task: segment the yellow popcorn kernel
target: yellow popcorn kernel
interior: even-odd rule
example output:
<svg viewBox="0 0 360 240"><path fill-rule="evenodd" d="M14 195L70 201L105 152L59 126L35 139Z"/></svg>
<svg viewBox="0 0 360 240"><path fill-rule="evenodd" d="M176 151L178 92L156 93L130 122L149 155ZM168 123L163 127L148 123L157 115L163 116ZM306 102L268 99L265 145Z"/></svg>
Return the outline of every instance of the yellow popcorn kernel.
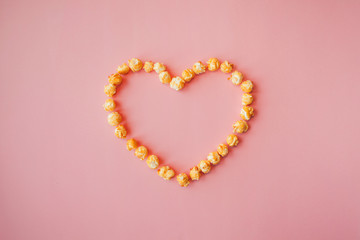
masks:
<svg viewBox="0 0 360 240"><path fill-rule="evenodd" d="M112 97L116 92L116 86L112 84L107 84L109 85L105 85L104 90L104 92L107 96Z"/></svg>
<svg viewBox="0 0 360 240"><path fill-rule="evenodd" d="M238 121L236 121L233 125L233 132L241 133L245 133L248 129L248 125L246 121L240 120Z"/></svg>
<svg viewBox="0 0 360 240"><path fill-rule="evenodd" d="M135 72L140 71L142 69L143 65L143 63L141 62L142 61L136 58L132 58L132 59L128 61L129 66L132 71Z"/></svg>
<svg viewBox="0 0 360 240"><path fill-rule="evenodd" d="M248 93L244 93L242 96L242 105L250 105L253 101L253 97L252 95Z"/></svg>
<svg viewBox="0 0 360 240"><path fill-rule="evenodd" d="M202 160L198 165L198 168L204 173L208 173L211 169L211 165L210 161L206 160Z"/></svg>
<svg viewBox="0 0 360 240"><path fill-rule="evenodd" d="M220 144L217 149L218 154L222 156L223 157L225 157L228 153L228 146L225 144Z"/></svg>
<svg viewBox="0 0 360 240"><path fill-rule="evenodd" d="M135 156L142 160L144 160L148 154L148 152L147 148L143 146L139 146L135 151Z"/></svg>
<svg viewBox="0 0 360 240"><path fill-rule="evenodd" d="M130 151L137 148L138 146L138 142L137 144L136 140L132 139L129 139L126 144L127 150Z"/></svg>
<svg viewBox="0 0 360 240"><path fill-rule="evenodd" d="M207 62L208 66L208 70L213 71L215 71L219 69L220 63L218 59L216 58L210 58Z"/></svg>
<svg viewBox="0 0 360 240"><path fill-rule="evenodd" d="M184 86L185 85L185 81L180 77L176 77L172 78L172 79L170 83L170 87L176 90L177 91L181 90Z"/></svg>
<svg viewBox="0 0 360 240"><path fill-rule="evenodd" d="M164 64L157 62L156 64L155 62L154 69L158 74L166 70L166 66Z"/></svg>
<svg viewBox="0 0 360 240"><path fill-rule="evenodd" d="M113 126L115 126L119 125L122 119L121 115L117 112L113 112L109 114L108 117L108 123Z"/></svg>
<svg viewBox="0 0 360 240"><path fill-rule="evenodd" d="M238 137L234 134L230 134L227 138L226 140L228 145L232 147L236 146L237 144L238 146L239 141Z"/></svg>
<svg viewBox="0 0 360 240"><path fill-rule="evenodd" d="M126 138L127 132L124 126L122 125L118 125L120 126L116 127L115 132L116 137L124 139L122 138Z"/></svg>
<svg viewBox="0 0 360 240"><path fill-rule="evenodd" d="M164 166L158 169L158 175L164 179L166 180L170 180L171 178L175 176L175 173L173 169L172 169L168 166Z"/></svg>
<svg viewBox="0 0 360 240"><path fill-rule="evenodd" d="M252 107L248 106L243 106L243 108L241 110L240 115L243 120L250 120L250 118L254 116L254 109Z"/></svg>
<svg viewBox="0 0 360 240"><path fill-rule="evenodd" d="M187 187L190 183L189 176L188 178L187 174L183 173L181 173L177 176L177 180L180 186L183 187Z"/></svg>
<svg viewBox="0 0 360 240"><path fill-rule="evenodd" d="M200 61L196 62L193 66L193 70L196 74L200 74L205 72L206 70L206 66Z"/></svg>
<svg viewBox="0 0 360 240"><path fill-rule="evenodd" d="M233 67L234 66L227 61L225 61L221 64L220 68L222 72L226 73L230 73L232 71Z"/></svg>
<svg viewBox="0 0 360 240"><path fill-rule="evenodd" d="M240 84L244 77L242 73L237 71L234 71L228 79L231 80L234 85L240 85Z"/></svg>
<svg viewBox="0 0 360 240"><path fill-rule="evenodd" d="M114 111L114 110L116 106L116 105L113 99L107 99L104 104L103 106L105 111Z"/></svg>
<svg viewBox="0 0 360 240"><path fill-rule="evenodd" d="M191 179L194 180L199 180L201 175L201 170L196 166L190 169L190 173L189 174Z"/></svg>
<svg viewBox="0 0 360 240"><path fill-rule="evenodd" d="M195 76L195 72L191 69L185 69L182 73L182 77L186 82L190 82L194 77Z"/></svg>
<svg viewBox="0 0 360 240"><path fill-rule="evenodd" d="M108 77L108 81L109 83L114 85L116 86L121 84L122 80L122 78L120 74L118 73L114 73L116 74L113 74Z"/></svg>
<svg viewBox="0 0 360 240"><path fill-rule="evenodd" d="M216 152L212 152L207 156L207 160L211 162L211 163L215 165L219 163L221 159L220 155Z"/></svg>
<svg viewBox="0 0 360 240"><path fill-rule="evenodd" d="M171 82L171 78L170 74L166 71L164 71L160 73L159 76L160 82L164 84L167 84Z"/></svg>
<svg viewBox="0 0 360 240"><path fill-rule="evenodd" d="M242 82L241 87L242 91L243 91L247 93L248 93L252 92L253 88L253 83L249 80L245 80L247 81Z"/></svg>
<svg viewBox="0 0 360 240"><path fill-rule="evenodd" d="M146 61L143 67L143 68L145 71L145 72L149 73L149 72L153 71L154 65L154 63L150 61Z"/></svg>
<svg viewBox="0 0 360 240"><path fill-rule="evenodd" d="M159 159L158 157L154 155L150 155L147 159L146 162L149 167L149 168L154 169L156 169L159 165Z"/></svg>
<svg viewBox="0 0 360 240"><path fill-rule="evenodd" d="M120 74L127 74L130 70L129 66L125 63L123 64L119 66L118 65L117 72Z"/></svg>

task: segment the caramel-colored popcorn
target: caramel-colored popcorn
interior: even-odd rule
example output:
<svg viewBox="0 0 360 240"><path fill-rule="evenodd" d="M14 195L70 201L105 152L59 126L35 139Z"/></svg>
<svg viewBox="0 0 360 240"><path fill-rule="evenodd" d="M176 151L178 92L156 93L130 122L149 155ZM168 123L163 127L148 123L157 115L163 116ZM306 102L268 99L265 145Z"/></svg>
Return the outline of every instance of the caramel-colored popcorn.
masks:
<svg viewBox="0 0 360 240"><path fill-rule="evenodd" d="M207 156L207 160L208 160L213 164L215 165L219 163L221 159L220 155L216 152L212 152Z"/></svg>
<svg viewBox="0 0 360 240"><path fill-rule="evenodd" d="M196 74L200 74L205 72L206 70L206 66L200 61L196 62L193 66L193 70Z"/></svg>
<svg viewBox="0 0 360 240"><path fill-rule="evenodd" d="M199 179L201 175L201 170L196 166L190 169L190 173L189 174L191 179L194 180L199 180Z"/></svg>
<svg viewBox="0 0 360 240"><path fill-rule="evenodd" d="M227 61L225 61L221 64L220 68L222 72L226 73L230 73L232 71L233 67L234 66Z"/></svg>
<svg viewBox="0 0 360 240"><path fill-rule="evenodd" d="M183 173L181 173L177 176L177 180L180 186L183 187L187 187L190 183L189 176L188 178L187 174Z"/></svg>
<svg viewBox="0 0 360 240"><path fill-rule="evenodd" d="M119 125L122 119L121 115L117 112L113 112L109 114L108 117L108 123L113 126L115 126Z"/></svg>
<svg viewBox="0 0 360 240"><path fill-rule="evenodd" d="M166 180L170 180L171 178L175 176L175 171L168 166L164 166L158 169L158 175L164 179Z"/></svg>
<svg viewBox="0 0 360 240"><path fill-rule="evenodd" d="M122 80L122 78L120 74L118 73L114 73L116 74L113 74L108 77L108 81L109 83L114 85L116 86L121 84Z"/></svg>
<svg viewBox="0 0 360 240"><path fill-rule="evenodd" d="M250 118L254 116L254 109L252 107L248 106L243 106L242 111L241 109L240 115L243 120L250 120Z"/></svg>
<svg viewBox="0 0 360 240"><path fill-rule="evenodd" d="M164 71L159 74L159 78L161 83L166 84L170 83L172 79L171 78L170 74L166 71Z"/></svg>
<svg viewBox="0 0 360 240"><path fill-rule="evenodd" d="M210 58L207 62L208 66L207 66L209 71L215 71L219 69L220 63L218 59L216 58Z"/></svg>
<svg viewBox="0 0 360 240"><path fill-rule="evenodd" d="M129 66L125 63L123 64L119 66L118 65L117 72L120 74L124 74L124 75L128 73L130 70Z"/></svg>
<svg viewBox="0 0 360 240"><path fill-rule="evenodd" d="M190 82L194 77L195 76L195 72L191 69L185 69L182 73L182 77L186 82Z"/></svg>
<svg viewBox="0 0 360 240"><path fill-rule="evenodd" d="M222 156L223 157L225 157L228 153L228 146L225 144L220 144L217 149L218 154Z"/></svg>
<svg viewBox="0 0 360 240"><path fill-rule="evenodd" d="M115 132L115 136L119 138L126 138L127 132L124 126L122 125L120 125L116 127Z"/></svg>
<svg viewBox="0 0 360 240"><path fill-rule="evenodd" d="M240 84L243 79L243 75L242 73L238 71L234 71L228 79L231 80L234 85L240 85Z"/></svg>
<svg viewBox="0 0 360 240"><path fill-rule="evenodd" d="M176 90L176 91L180 90L184 87L185 83L185 81L180 77L176 77L172 78L172 79L170 83L170 87Z"/></svg>
<svg viewBox="0 0 360 240"><path fill-rule="evenodd" d="M116 86L112 84L107 84L109 85L105 85L104 90L104 92L107 96L112 97L114 94L115 96L116 90Z"/></svg>
<svg viewBox="0 0 360 240"><path fill-rule="evenodd" d="M130 151L137 148L138 146L138 142L137 144L136 140L132 139L129 139L126 144L127 150Z"/></svg>
<svg viewBox="0 0 360 240"><path fill-rule="evenodd" d="M210 161L206 160L202 160L198 165L198 168L204 173L208 173L211 169L211 165Z"/></svg>
<svg viewBox="0 0 360 240"><path fill-rule="evenodd" d="M147 148L143 146L139 146L135 151L135 156L142 160L144 160L148 154L148 152Z"/></svg>
<svg viewBox="0 0 360 240"><path fill-rule="evenodd" d="M153 71L154 65L154 63L150 61L146 61L143 67L144 71L148 73L152 71Z"/></svg>
<svg viewBox="0 0 360 240"><path fill-rule="evenodd" d="M150 155L147 159L146 162L149 167L149 168L154 169L156 169L159 165L159 159L158 157L154 155Z"/></svg>
<svg viewBox="0 0 360 240"><path fill-rule="evenodd" d="M154 69L158 74L166 70L166 66L164 64L157 62L159 63L155 63L154 68Z"/></svg>
<svg viewBox="0 0 360 240"><path fill-rule="evenodd" d="M242 96L242 105L246 105L244 106L250 105L253 101L253 97L252 95L248 93L244 93Z"/></svg>
<svg viewBox="0 0 360 240"><path fill-rule="evenodd" d="M233 132L241 133L245 133L248 129L248 125L246 121L240 120L238 121L236 121L233 125Z"/></svg>
<svg viewBox="0 0 360 240"><path fill-rule="evenodd" d="M252 92L253 88L253 83L249 80L245 80L247 81L242 82L241 87L242 91L243 91L247 93L248 93Z"/></svg>
<svg viewBox="0 0 360 240"><path fill-rule="evenodd" d="M132 58L132 59L128 61L129 66L132 71L135 72L140 71L143 67L143 63L141 62L142 61L136 58Z"/></svg>
<svg viewBox="0 0 360 240"><path fill-rule="evenodd" d="M116 106L116 105L113 99L107 99L104 104L103 106L105 111L114 111L114 110Z"/></svg>
<svg viewBox="0 0 360 240"><path fill-rule="evenodd" d="M237 144L238 146L239 141L238 137L234 134L230 134L227 138L226 140L228 145L232 147L236 146Z"/></svg>

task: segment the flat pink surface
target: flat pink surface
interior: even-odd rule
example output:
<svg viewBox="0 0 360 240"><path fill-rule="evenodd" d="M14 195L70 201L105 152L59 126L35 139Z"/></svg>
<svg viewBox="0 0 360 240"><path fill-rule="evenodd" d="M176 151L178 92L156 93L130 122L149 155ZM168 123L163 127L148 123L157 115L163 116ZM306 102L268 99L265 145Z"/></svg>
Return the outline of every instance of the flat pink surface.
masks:
<svg viewBox="0 0 360 240"><path fill-rule="evenodd" d="M359 30L360 12L359 1L199 1L31 1L1 0L0 8L0 240L50 240L186 239L305 240L360 239L360 126L360 80L360 34ZM241 143L212 172L186 188L180 188L175 180L166 182L125 149L125 141L114 138L113 128L108 125L102 105L106 98L103 91L108 75L114 72L117 66L132 57L164 62L174 76L197 61L214 57L231 62L256 84L255 97L256 116L250 123L251 129L241 137ZM239 119L241 91L226 80L227 76L219 72L202 75L189 84L183 91L176 92L160 83L155 73L149 74L143 72L126 77L116 98L131 136L137 138L164 162L184 172L201 160L230 134L233 121Z"/></svg>

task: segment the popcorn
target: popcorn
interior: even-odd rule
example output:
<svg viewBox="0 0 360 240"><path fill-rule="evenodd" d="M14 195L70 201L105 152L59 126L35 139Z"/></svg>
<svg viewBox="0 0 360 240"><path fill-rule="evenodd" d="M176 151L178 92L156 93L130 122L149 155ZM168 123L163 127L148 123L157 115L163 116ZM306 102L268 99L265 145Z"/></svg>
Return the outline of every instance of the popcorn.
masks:
<svg viewBox="0 0 360 240"><path fill-rule="evenodd" d="M218 59L216 58L210 58L207 62L208 66L208 70L213 71L215 71L219 69L220 63Z"/></svg>
<svg viewBox="0 0 360 240"><path fill-rule="evenodd" d="M116 86L112 84L107 84L109 85L105 85L104 90L104 92L107 96L112 97L116 92Z"/></svg>
<svg viewBox="0 0 360 240"><path fill-rule="evenodd" d="M241 109L240 115L243 120L250 120L250 118L254 116L254 109L252 107L248 106L243 106L242 111Z"/></svg>
<svg viewBox="0 0 360 240"><path fill-rule="evenodd" d="M253 97L252 95L248 93L244 93L242 96L242 105L250 105L253 101Z"/></svg>
<svg viewBox="0 0 360 240"><path fill-rule="evenodd" d="M128 61L130 69L134 72L140 71L142 69L143 65L143 63L141 62L142 61L136 58L132 58L132 59Z"/></svg>
<svg viewBox="0 0 360 240"><path fill-rule="evenodd" d="M166 180L170 180L171 178L175 176L175 174L174 170L173 170L168 166L164 166L159 169L158 170L158 175L164 179Z"/></svg>
<svg viewBox="0 0 360 240"><path fill-rule="evenodd" d="M172 79L170 83L170 87L176 90L176 91L180 90L184 87L185 83L185 81L180 77L176 77L172 78Z"/></svg>
<svg viewBox="0 0 360 240"><path fill-rule="evenodd" d="M108 117L108 123L113 126L115 126L119 125L122 119L121 115L117 112L113 112L109 114Z"/></svg>
<svg viewBox="0 0 360 240"><path fill-rule="evenodd" d="M185 69L182 73L182 77L185 81L189 82L194 78L195 74L195 72L191 69Z"/></svg>
<svg viewBox="0 0 360 240"><path fill-rule="evenodd" d="M230 73L232 71L233 65L231 64L227 61L226 61L222 63L220 67L222 72L226 73Z"/></svg>
<svg viewBox="0 0 360 240"><path fill-rule="evenodd" d="M234 71L228 79L231 80L234 85L240 85L240 84L243 79L243 74L241 72L235 71Z"/></svg>
<svg viewBox="0 0 360 240"><path fill-rule="evenodd" d="M215 165L219 163L221 158L219 154L216 152L212 152L207 156L207 160L211 162L211 163Z"/></svg>
<svg viewBox="0 0 360 240"><path fill-rule="evenodd" d="M119 138L126 138L127 132L124 126L122 125L118 125L120 126L116 127L115 132L115 136Z"/></svg>
<svg viewBox="0 0 360 240"><path fill-rule="evenodd" d="M253 88L253 83L249 80L244 81L241 85L242 92L243 91L245 92L248 93L252 92Z"/></svg>
<svg viewBox="0 0 360 240"><path fill-rule="evenodd" d="M143 146L139 146L135 151L135 156L142 160L144 160L146 157L148 153L148 152L147 148Z"/></svg>
<svg viewBox="0 0 360 240"><path fill-rule="evenodd" d="M110 75L108 78L109 83L114 85L117 86L115 85L120 85L122 81L122 78L120 74L119 73L115 73L115 74Z"/></svg>
<svg viewBox="0 0 360 240"><path fill-rule="evenodd" d="M166 67L161 63L155 63L154 68L154 69L158 74L166 70Z"/></svg>
<svg viewBox="0 0 360 240"><path fill-rule="evenodd" d="M210 161L206 160L202 160L198 165L198 168L204 173L208 173L211 169L211 165Z"/></svg>
<svg viewBox="0 0 360 240"><path fill-rule="evenodd" d="M137 148L138 146L138 142L137 144L136 140L132 139L129 139L126 144L127 150L130 151Z"/></svg>
<svg viewBox="0 0 360 240"><path fill-rule="evenodd" d="M164 84L167 84L171 82L171 78L170 74L166 71L164 71L160 73L159 76L160 82Z"/></svg>
<svg viewBox="0 0 360 240"><path fill-rule="evenodd" d="M200 61L196 62L193 66L193 70L196 74L200 74L205 72L206 68L204 64Z"/></svg>
<svg viewBox="0 0 360 240"><path fill-rule="evenodd" d="M120 74L127 74L130 70L129 66L125 63L123 64L119 66L118 65L117 72Z"/></svg>
<svg viewBox="0 0 360 240"><path fill-rule="evenodd" d="M228 146L225 144L220 144L217 149L218 154L222 156L223 157L225 157L228 153Z"/></svg>
<svg viewBox="0 0 360 240"><path fill-rule="evenodd" d="M105 111L114 111L114 110L116 106L116 105L113 99L107 99L104 104L103 106Z"/></svg>
<svg viewBox="0 0 360 240"><path fill-rule="evenodd" d="M147 159L146 162L149 167L149 168L154 169L156 169L159 165L159 159L158 157L154 155L150 155Z"/></svg>
<svg viewBox="0 0 360 240"><path fill-rule="evenodd" d="M237 144L238 146L239 141L238 137L234 134L230 134L227 138L226 140L228 145L232 147L236 146Z"/></svg>
<svg viewBox="0 0 360 240"><path fill-rule="evenodd" d="M149 73L149 72L153 71L154 66L153 62L149 61L145 62L145 63L143 67L143 68L145 71L145 72Z"/></svg>
<svg viewBox="0 0 360 240"><path fill-rule="evenodd" d="M248 129L248 125L246 121L240 120L238 121L236 121L233 125L233 132L241 133L245 133Z"/></svg>
<svg viewBox="0 0 360 240"><path fill-rule="evenodd" d="M199 180L199 179L201 175L201 170L196 166L190 169L190 173L189 174L191 179L194 180Z"/></svg>
<svg viewBox="0 0 360 240"><path fill-rule="evenodd" d="M181 173L177 176L177 180L181 187L187 187L190 183L189 176L188 178L187 174L183 173Z"/></svg>

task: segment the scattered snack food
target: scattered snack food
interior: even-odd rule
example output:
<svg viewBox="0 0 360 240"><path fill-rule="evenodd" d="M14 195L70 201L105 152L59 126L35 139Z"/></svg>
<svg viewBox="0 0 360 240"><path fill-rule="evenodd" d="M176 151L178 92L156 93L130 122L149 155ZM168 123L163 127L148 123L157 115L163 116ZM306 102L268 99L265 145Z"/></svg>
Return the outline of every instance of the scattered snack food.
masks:
<svg viewBox="0 0 360 240"><path fill-rule="evenodd" d="M228 153L228 146L225 144L220 144L217 149L218 154L222 157L225 157Z"/></svg>
<svg viewBox="0 0 360 240"><path fill-rule="evenodd" d="M247 122L243 120L238 120L240 121L236 121L233 125L233 132L240 133L244 133L248 130L248 126Z"/></svg>
<svg viewBox="0 0 360 240"><path fill-rule="evenodd" d="M108 117L108 123L113 126L115 126L119 125L122 119L121 115L117 112L113 112L109 114Z"/></svg>
<svg viewBox="0 0 360 240"><path fill-rule="evenodd" d="M198 168L204 173L208 173L211 169L211 165L210 161L206 160L201 160L198 166Z"/></svg>
<svg viewBox="0 0 360 240"><path fill-rule="evenodd" d="M164 64L157 62L156 64L155 62L154 69L158 74L166 70L166 66Z"/></svg>
<svg viewBox="0 0 360 240"><path fill-rule="evenodd" d="M185 81L180 77L176 77L172 78L172 79L170 83L170 87L176 90L177 91L181 90L184 86L185 85Z"/></svg>
<svg viewBox="0 0 360 240"><path fill-rule="evenodd" d="M186 82L190 82L194 77L195 76L195 72L191 69L185 69L182 73L182 77Z"/></svg>
<svg viewBox="0 0 360 240"><path fill-rule="evenodd" d="M148 73L152 72L154 67L154 63L150 61L146 61L143 67L144 71Z"/></svg>
<svg viewBox="0 0 360 240"><path fill-rule="evenodd" d="M216 58L210 58L207 62L208 66L207 66L209 71L215 71L219 69L220 65L220 63L218 59Z"/></svg>
<svg viewBox="0 0 360 240"><path fill-rule="evenodd" d="M140 147L136 148L135 153L134 153L136 157L137 157L141 160L144 160L148 154L148 152L147 148L143 146L138 146Z"/></svg>
<svg viewBox="0 0 360 240"><path fill-rule="evenodd" d="M195 73L196 74L200 74L205 72L206 70L206 66L200 61L196 62L193 66L193 70Z"/></svg>
<svg viewBox="0 0 360 240"><path fill-rule="evenodd" d="M129 66L125 63L123 64L119 66L118 65L117 71L119 74L123 74L123 75L127 74L130 70Z"/></svg>
<svg viewBox="0 0 360 240"><path fill-rule="evenodd" d="M116 86L121 84L122 80L122 78L120 74L118 73L114 73L116 74L113 74L108 77L108 81L109 83L114 85Z"/></svg>
<svg viewBox="0 0 360 240"><path fill-rule="evenodd" d="M114 111L114 110L116 106L116 105L113 99L107 99L104 104L103 106L105 111Z"/></svg>
<svg viewBox="0 0 360 240"><path fill-rule="evenodd" d="M217 153L219 152L212 152L207 156L207 160L209 160L213 165L217 165L220 162L221 158L219 154Z"/></svg>
<svg viewBox="0 0 360 240"><path fill-rule="evenodd" d="M164 71L160 73L159 76L160 82L164 84L169 84L171 81L172 80L170 74L166 71Z"/></svg>
<svg viewBox="0 0 360 240"><path fill-rule="evenodd" d="M143 63L141 62L142 61L136 58L132 58L132 59L128 61L129 66L132 71L135 72L140 71L143 67Z"/></svg>
<svg viewBox="0 0 360 240"><path fill-rule="evenodd" d="M221 71L225 73L230 73L232 71L233 67L234 66L227 61L224 61L220 66Z"/></svg>
<svg viewBox="0 0 360 240"><path fill-rule="evenodd" d="M187 187L190 183L189 176L188 178L187 174L183 173L181 173L177 176L177 180L180 186L183 187Z"/></svg>
<svg viewBox="0 0 360 240"><path fill-rule="evenodd" d="M245 81L241 83L241 87L242 91L247 92L245 93L249 93L252 92L253 88L253 84L252 81L248 80Z"/></svg>
<svg viewBox="0 0 360 240"><path fill-rule="evenodd" d="M104 90L104 92L107 96L112 97L114 94L115 96L116 90L116 86L112 84L107 84L109 85L105 85Z"/></svg>
<svg viewBox="0 0 360 240"><path fill-rule="evenodd" d="M226 140L228 145L232 147L233 147L238 145L239 141L238 137L234 134L230 134L227 138Z"/></svg>
<svg viewBox="0 0 360 240"><path fill-rule="evenodd" d="M129 139L127 142L126 146L128 151L130 151L137 148L138 146L138 144L135 139Z"/></svg>
<svg viewBox="0 0 360 240"><path fill-rule="evenodd" d="M228 79L231 80L234 85L240 85L240 84L243 79L243 75L242 73L238 71L234 71Z"/></svg>
<svg viewBox="0 0 360 240"><path fill-rule="evenodd" d="M243 120L250 120L250 118L254 116L254 109L250 106L243 106L243 108L241 110L240 115Z"/></svg>
<svg viewBox="0 0 360 240"><path fill-rule="evenodd" d="M175 176L175 171L168 166L164 166L158 169L158 175L164 179L166 180L170 180L171 178Z"/></svg>
<svg viewBox="0 0 360 240"><path fill-rule="evenodd" d="M248 93L244 93L242 96L242 105L246 106L252 104L253 100L253 96L252 95Z"/></svg>
<svg viewBox="0 0 360 240"><path fill-rule="evenodd" d="M190 174L189 172L190 177L193 181L195 180L199 180L201 175L201 170L196 166L190 169Z"/></svg>
<svg viewBox="0 0 360 240"><path fill-rule="evenodd" d="M154 169L156 169L159 165L159 159L158 157L154 155L150 155L147 159L146 162L149 167L149 168Z"/></svg>
<svg viewBox="0 0 360 240"><path fill-rule="evenodd" d="M116 127L115 132L115 136L118 138L122 138L122 139L126 138L127 134L127 132L124 126L122 125L120 125Z"/></svg>

